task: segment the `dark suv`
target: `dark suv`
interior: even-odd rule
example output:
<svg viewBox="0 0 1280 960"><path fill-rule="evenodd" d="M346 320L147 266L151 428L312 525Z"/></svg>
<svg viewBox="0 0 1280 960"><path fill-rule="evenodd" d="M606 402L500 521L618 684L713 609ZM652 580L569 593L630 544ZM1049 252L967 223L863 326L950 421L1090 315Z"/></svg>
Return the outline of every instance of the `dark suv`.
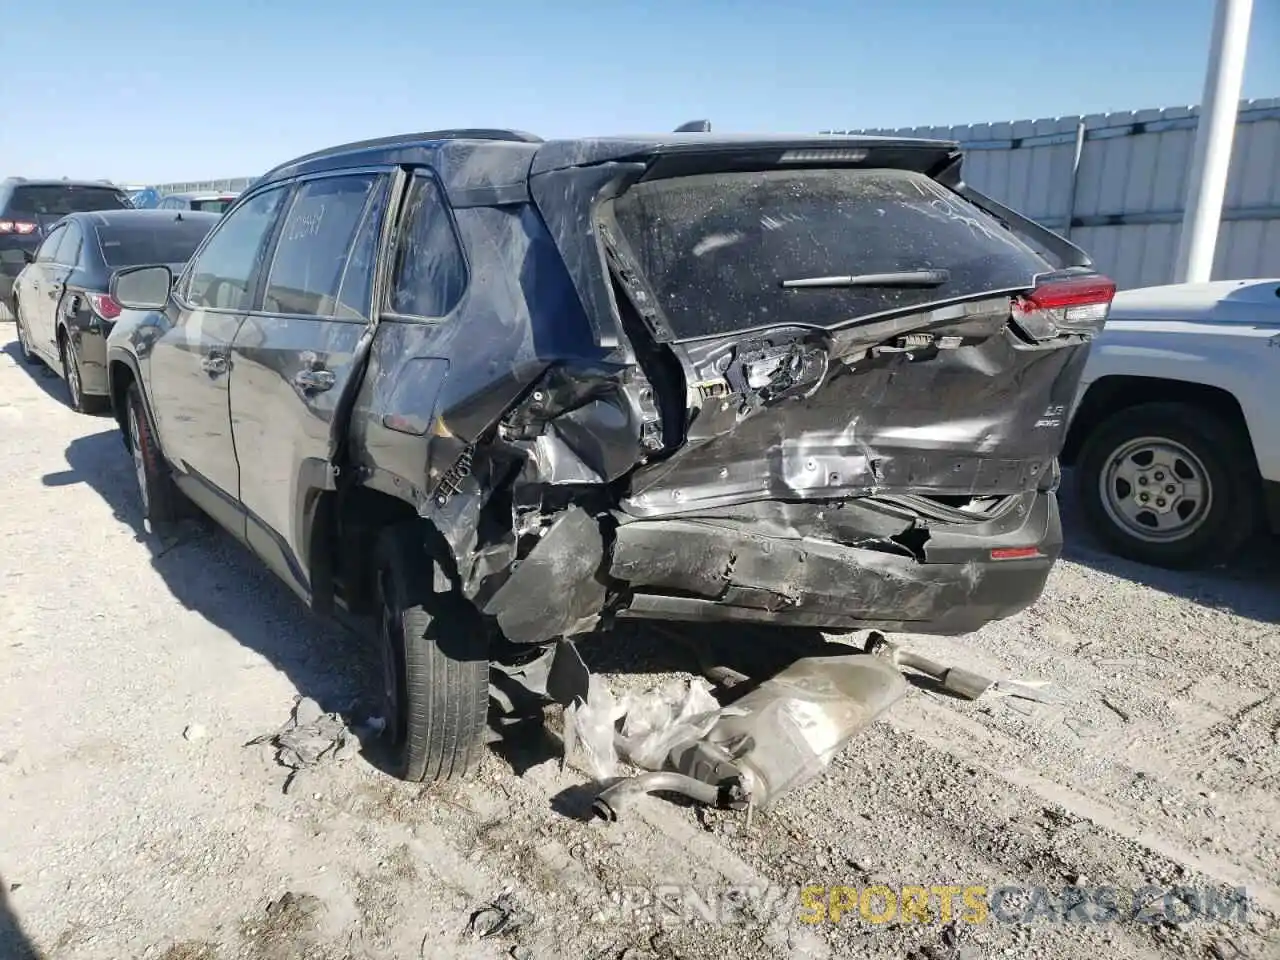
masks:
<svg viewBox="0 0 1280 960"><path fill-rule="evenodd" d="M69 213L132 208L128 193L118 187L99 181L33 180L11 176L0 183L0 302L12 311L12 283L27 264L26 254L35 252L42 243L53 224Z"/></svg>
<svg viewBox="0 0 1280 960"><path fill-rule="evenodd" d="M182 494L240 538L317 610L372 614L383 646L390 724L405 778L447 778L473 769L484 737L489 673L620 616L960 634L1034 602L1061 547L1056 460L1088 342L1104 322L1115 287L1070 243L964 186L956 143L867 137L727 138L702 133L543 142L523 134L474 130L427 133L352 144L305 156L265 174L225 214L175 282L163 266L118 271L111 292L125 306L147 311L119 321L109 341L110 389L151 522L171 520Z"/></svg>

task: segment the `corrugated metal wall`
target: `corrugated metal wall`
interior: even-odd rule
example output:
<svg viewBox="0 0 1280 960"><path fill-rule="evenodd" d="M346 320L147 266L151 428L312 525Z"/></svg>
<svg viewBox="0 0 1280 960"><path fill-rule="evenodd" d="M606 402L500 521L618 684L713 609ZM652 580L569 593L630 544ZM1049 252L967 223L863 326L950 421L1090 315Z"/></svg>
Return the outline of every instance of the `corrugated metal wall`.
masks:
<svg viewBox="0 0 1280 960"><path fill-rule="evenodd" d="M1069 236L1124 288L1172 282L1198 109L1192 108L1165 109L965 126L849 131L958 140L969 153L965 161L965 181L1021 212ZM1242 101L1234 144L1230 176L1215 261L1214 278L1280 277L1280 99Z"/></svg>
<svg viewBox="0 0 1280 960"><path fill-rule="evenodd" d="M1174 108L962 126L850 131L958 140L966 147L965 177L972 185L1070 237L1092 254L1099 266L1125 288L1172 281L1198 109ZM1242 101L1233 151L1232 164L1214 270L1215 278L1280 277L1280 99ZM202 190L243 190L255 177L159 184L160 193Z"/></svg>

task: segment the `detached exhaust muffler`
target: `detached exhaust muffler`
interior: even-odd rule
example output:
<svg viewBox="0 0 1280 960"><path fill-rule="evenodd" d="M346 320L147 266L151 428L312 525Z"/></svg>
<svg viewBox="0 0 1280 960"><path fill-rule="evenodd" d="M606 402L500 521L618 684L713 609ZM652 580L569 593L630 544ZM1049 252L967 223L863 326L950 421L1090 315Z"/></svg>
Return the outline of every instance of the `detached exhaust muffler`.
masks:
<svg viewBox="0 0 1280 960"><path fill-rule="evenodd" d="M723 709L707 736L672 749L663 772L619 780L598 795L594 809L603 817L614 821L628 801L651 790L679 792L700 802L716 802L736 809L746 806L765 808L820 774L847 743L905 694L909 683L886 658L861 654L801 658Z"/></svg>

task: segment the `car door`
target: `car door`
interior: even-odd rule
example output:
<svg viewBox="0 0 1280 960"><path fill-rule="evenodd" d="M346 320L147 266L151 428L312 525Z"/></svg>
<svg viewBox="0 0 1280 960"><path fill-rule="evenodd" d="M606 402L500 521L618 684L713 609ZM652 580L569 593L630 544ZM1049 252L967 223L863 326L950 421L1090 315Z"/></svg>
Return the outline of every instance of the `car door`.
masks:
<svg viewBox="0 0 1280 960"><path fill-rule="evenodd" d="M42 283L43 304L40 313L42 320L42 328L40 332L41 347L53 357L60 357L57 341L57 332L62 314L67 283L79 260L85 239L83 226L75 219L67 220L63 231L64 237L50 261L45 267Z"/></svg>
<svg viewBox="0 0 1280 960"><path fill-rule="evenodd" d="M148 360L151 409L163 453L177 470L177 482L188 496L237 536L244 536L243 518L239 505L239 467L232 435L229 402L229 377L232 365L230 344L252 305L267 251L289 188L273 187L258 194L215 227L189 262L174 288L166 316L168 328L151 343Z"/></svg>
<svg viewBox="0 0 1280 960"><path fill-rule="evenodd" d="M322 175L299 182L285 213L262 288L261 303L238 329L233 344L230 396L232 429L240 460L240 499L247 516L247 541L260 557L304 598L310 598L310 567L306 538L310 512L320 491L334 488L334 419L354 373L357 347L370 324L374 272L392 175L388 169Z"/></svg>
<svg viewBox="0 0 1280 960"><path fill-rule="evenodd" d="M66 235L66 224L59 224L49 232L36 253L34 262L28 265L21 274L18 288L19 308L31 348L49 361L49 340L44 333L48 325L43 313L47 313L47 273L52 266L59 247Z"/></svg>

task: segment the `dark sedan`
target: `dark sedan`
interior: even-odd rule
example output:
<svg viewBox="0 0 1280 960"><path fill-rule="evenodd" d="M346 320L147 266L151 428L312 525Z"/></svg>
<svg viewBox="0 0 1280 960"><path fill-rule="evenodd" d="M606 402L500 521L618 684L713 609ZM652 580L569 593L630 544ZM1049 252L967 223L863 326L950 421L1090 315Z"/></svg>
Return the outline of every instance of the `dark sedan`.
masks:
<svg viewBox="0 0 1280 960"><path fill-rule="evenodd" d="M213 213L131 209L70 214L52 225L37 251L25 254L29 263L14 282L17 332L24 359L30 363L43 362L62 375L67 383L72 408L87 413L108 406L105 340L122 308L109 294L110 276L118 268L143 264L166 264L178 270L191 256L220 216Z"/></svg>

